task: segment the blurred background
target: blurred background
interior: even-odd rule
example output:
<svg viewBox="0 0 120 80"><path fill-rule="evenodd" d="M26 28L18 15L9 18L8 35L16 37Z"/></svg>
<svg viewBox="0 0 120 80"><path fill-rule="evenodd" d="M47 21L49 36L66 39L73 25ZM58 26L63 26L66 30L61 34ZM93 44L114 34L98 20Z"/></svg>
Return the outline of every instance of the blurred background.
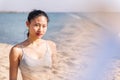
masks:
<svg viewBox="0 0 120 80"><path fill-rule="evenodd" d="M120 80L120 21L120 0L59 0L61 1L55 0L0 0L0 54L0 80L8 80L9 75L8 73L9 67L8 58L8 54L11 46L20 42L21 42L27 38L26 33L27 35L27 28L25 24L25 23L27 19L28 12L34 9L40 9L46 11L50 19L50 24L49 22L48 30L46 34L43 38L45 39L49 39L55 41L57 45L59 65L59 69L57 74L55 74L55 80ZM20 78L17 80L21 80Z"/></svg>
<svg viewBox="0 0 120 80"><path fill-rule="evenodd" d="M118 0L63 0L59 1L53 0L19 0L21 1L13 0L10 1L6 0L0 0L0 11L8 11L12 12L13 11L18 12L22 12L31 11L33 9L40 9L44 10L48 12L119 12L120 10L120 1Z"/></svg>
<svg viewBox="0 0 120 80"><path fill-rule="evenodd" d="M0 0L0 11L8 11L23 12L30 11L32 9L40 9L50 12L119 12L120 10L120 1L118 0L63 0L59 1L53 0L34 0L36 1L32 0L19 0L21 1L13 0L10 1L6 0Z"/></svg>

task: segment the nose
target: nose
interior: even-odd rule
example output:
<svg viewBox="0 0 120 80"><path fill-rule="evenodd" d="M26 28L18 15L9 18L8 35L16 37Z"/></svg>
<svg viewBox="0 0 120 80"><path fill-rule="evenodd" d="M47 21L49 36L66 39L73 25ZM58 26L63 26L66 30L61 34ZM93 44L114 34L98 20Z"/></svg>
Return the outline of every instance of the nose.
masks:
<svg viewBox="0 0 120 80"><path fill-rule="evenodd" d="M41 26L39 26L39 31L42 31L43 29L43 27Z"/></svg>

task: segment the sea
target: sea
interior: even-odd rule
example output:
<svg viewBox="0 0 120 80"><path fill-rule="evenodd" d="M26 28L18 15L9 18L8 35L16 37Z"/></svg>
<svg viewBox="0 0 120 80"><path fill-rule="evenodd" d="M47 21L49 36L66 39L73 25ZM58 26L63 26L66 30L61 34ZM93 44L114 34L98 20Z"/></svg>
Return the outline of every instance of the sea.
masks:
<svg viewBox="0 0 120 80"><path fill-rule="evenodd" d="M50 17L50 21L48 24L48 29L46 33L43 38L46 39L53 40L57 45L58 52L61 56L58 58L62 61L60 61L60 70L58 73L58 80L120 80L120 36L119 29L120 24L115 25L114 23L119 20L120 20L120 14L118 13L67 13L57 13L53 12L55 13L50 12L52 13L48 13L49 19ZM13 12L9 13L1 12L0 15L0 43L3 43L13 45L19 43L23 41L27 38L27 34L28 30L25 23L26 22L28 13L16 13ZM118 17L115 16L118 15Z"/></svg>
<svg viewBox="0 0 120 80"><path fill-rule="evenodd" d="M28 14L29 13L0 13L0 42L3 43L15 44L23 41L27 38L26 33L27 35L28 30L26 26L26 22ZM50 23L48 25L48 30L44 38L48 39L49 37L50 39L50 35L53 34L55 33L53 32L59 32L62 28L65 23L65 21L64 23L65 19L69 16L65 13L48 13L50 19Z"/></svg>

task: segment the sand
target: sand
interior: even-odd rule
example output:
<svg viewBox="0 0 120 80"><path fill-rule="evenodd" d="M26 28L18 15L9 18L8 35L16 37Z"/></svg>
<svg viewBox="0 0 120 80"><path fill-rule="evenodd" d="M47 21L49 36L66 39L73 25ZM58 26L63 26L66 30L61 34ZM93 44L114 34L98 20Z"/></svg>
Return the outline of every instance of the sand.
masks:
<svg viewBox="0 0 120 80"><path fill-rule="evenodd" d="M91 77L89 75L87 76L85 75L90 74L90 69L93 65L97 55L99 55L99 53L97 51L103 46L105 45L101 44L106 40L106 36L104 36L109 34L105 31L112 32L115 34L116 34L120 31L118 25L120 25L116 20L118 21L119 20L120 22L120 15L116 16L116 14L98 14L94 15L90 14L85 17L81 17L77 15L73 14L69 14L74 18L71 20L67 20L68 22L69 23L64 25L66 26L59 32L58 33L56 32L57 37L54 38L54 42L55 41L57 45L58 55L58 61L59 59L58 65L58 69L56 74L55 75L55 79L53 80L90 80L87 78ZM0 43L0 80L8 80L9 76L9 54L10 48L14 45ZM110 70L106 71L104 78L104 80L120 80L120 61L119 59L115 59L111 65ZM19 72L18 76L18 80L21 80L21 76ZM113 25L109 27L103 27L109 25ZM104 19L104 25L103 22L102 22ZM93 16L95 17L90 17ZM114 20L115 22L112 21ZM115 28L112 27L114 26Z"/></svg>

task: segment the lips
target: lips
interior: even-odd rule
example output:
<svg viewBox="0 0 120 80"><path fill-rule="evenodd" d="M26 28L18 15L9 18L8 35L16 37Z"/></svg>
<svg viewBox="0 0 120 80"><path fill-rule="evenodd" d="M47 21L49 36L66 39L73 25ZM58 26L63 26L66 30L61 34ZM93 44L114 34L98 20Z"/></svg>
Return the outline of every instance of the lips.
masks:
<svg viewBox="0 0 120 80"><path fill-rule="evenodd" d="M41 33L36 33L37 36L44 35Z"/></svg>

